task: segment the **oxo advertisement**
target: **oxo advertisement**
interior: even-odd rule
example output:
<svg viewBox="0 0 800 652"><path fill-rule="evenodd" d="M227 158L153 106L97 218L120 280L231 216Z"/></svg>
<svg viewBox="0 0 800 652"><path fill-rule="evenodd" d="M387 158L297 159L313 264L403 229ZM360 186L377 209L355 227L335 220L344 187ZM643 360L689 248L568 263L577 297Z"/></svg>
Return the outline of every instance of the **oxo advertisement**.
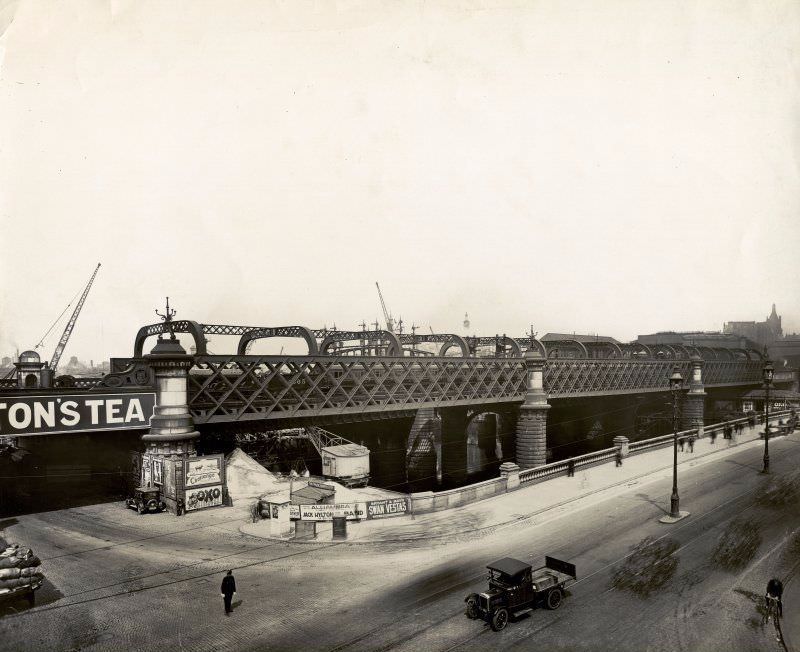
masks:
<svg viewBox="0 0 800 652"><path fill-rule="evenodd" d="M148 428L155 404L155 392L148 393L48 395L32 396L0 396L0 436L19 436L106 430Z"/></svg>

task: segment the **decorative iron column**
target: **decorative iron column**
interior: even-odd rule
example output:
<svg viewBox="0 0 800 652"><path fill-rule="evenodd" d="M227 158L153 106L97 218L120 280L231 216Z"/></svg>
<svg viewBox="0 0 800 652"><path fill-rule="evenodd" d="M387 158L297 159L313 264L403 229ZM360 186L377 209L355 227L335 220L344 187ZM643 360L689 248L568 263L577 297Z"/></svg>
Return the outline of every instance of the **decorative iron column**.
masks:
<svg viewBox="0 0 800 652"><path fill-rule="evenodd" d="M693 355L691 358L691 375L689 381L689 390L684 399L684 406L681 425L682 429L687 430L691 429L698 431L698 437L702 437L704 433L704 403L706 395L702 377L702 369L705 363L699 356Z"/></svg>
<svg viewBox="0 0 800 652"><path fill-rule="evenodd" d="M187 386L188 372L193 363L193 357L188 355L174 335L168 339L159 339L152 352L144 357L154 371L156 387L156 404L148 433L141 437L147 445L146 453L174 459L196 455L195 441L199 436L188 408L188 395Z"/></svg>
<svg viewBox="0 0 800 652"><path fill-rule="evenodd" d="M516 462L523 469L540 466L546 463L546 434L547 412L550 408L543 385L543 373L545 362L538 350L529 350L523 355L526 367L526 392L524 402L520 408L516 429Z"/></svg>

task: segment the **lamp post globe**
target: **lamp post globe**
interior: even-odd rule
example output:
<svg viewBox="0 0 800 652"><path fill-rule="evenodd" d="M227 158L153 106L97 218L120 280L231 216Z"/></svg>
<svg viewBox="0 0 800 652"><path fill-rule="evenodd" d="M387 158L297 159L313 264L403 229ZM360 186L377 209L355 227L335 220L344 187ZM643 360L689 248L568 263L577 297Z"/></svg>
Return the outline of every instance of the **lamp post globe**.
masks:
<svg viewBox="0 0 800 652"><path fill-rule="evenodd" d="M770 434L769 419L769 412L770 400L769 395L774 373L774 367L770 359L766 358L763 370L763 377L765 392L765 429L764 440L763 473L769 473L769 438Z"/></svg>

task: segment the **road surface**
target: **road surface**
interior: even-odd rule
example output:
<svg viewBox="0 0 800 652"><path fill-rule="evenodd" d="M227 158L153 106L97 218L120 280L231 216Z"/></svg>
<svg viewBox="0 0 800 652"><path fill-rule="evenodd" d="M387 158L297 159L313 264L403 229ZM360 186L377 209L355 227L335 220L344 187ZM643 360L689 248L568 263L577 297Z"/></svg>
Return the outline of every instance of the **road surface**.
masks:
<svg viewBox="0 0 800 652"><path fill-rule="evenodd" d="M690 517L672 526L657 522L669 503L671 479L633 481L623 494L603 501L580 501L558 518L546 513L499 530L491 529L444 540L365 544L305 544L276 542L240 534L243 511L230 510L229 520L199 516L192 523L163 515L143 518L115 503L0 520L4 537L31 546L42 559L48 581L31 611L22 603L1 612L0 633L7 650L317 650L326 651L523 649L572 650L781 650L771 623L762 627L761 600L768 577L785 573L800 561L800 507L797 500L781 506L759 504L768 486L793 475L800 466L800 436L796 434L770 442L772 475L760 475L762 449L749 448L708 463L680 468L681 508L692 512ZM576 563L579 577L559 611L537 610L498 633L463 615L463 596L485 587L485 564L506 555L541 564L546 553ZM646 597L613 587L612 578L636 545L649 536L658 543L674 542L677 565L667 583ZM751 559L739 568L719 568L711 560L721 536L737 520L751 524L761 540ZM218 586L226 569L234 569L238 589L233 616L225 617Z"/></svg>

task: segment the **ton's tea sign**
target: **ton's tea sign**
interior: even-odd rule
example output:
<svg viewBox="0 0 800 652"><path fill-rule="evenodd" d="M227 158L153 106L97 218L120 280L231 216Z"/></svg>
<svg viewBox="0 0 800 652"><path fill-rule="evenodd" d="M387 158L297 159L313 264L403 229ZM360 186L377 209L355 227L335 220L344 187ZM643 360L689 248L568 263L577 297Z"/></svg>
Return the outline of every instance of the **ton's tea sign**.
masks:
<svg viewBox="0 0 800 652"><path fill-rule="evenodd" d="M9 436L36 435L101 430L134 429L149 427L155 404L155 393L46 395L34 396L0 396L0 435Z"/></svg>

